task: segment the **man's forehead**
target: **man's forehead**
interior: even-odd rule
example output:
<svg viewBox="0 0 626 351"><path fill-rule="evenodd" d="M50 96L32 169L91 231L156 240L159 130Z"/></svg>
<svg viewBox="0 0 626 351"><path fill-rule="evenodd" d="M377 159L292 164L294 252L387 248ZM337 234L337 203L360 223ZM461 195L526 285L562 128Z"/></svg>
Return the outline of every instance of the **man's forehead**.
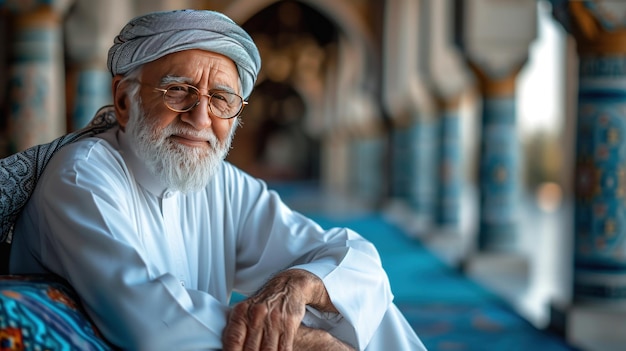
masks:
<svg viewBox="0 0 626 351"><path fill-rule="evenodd" d="M233 61L222 55L203 51L198 53L187 54L183 52L171 54L149 63L145 64L141 74L142 81L164 87L168 85L181 83L193 85L201 89L221 90L230 91L239 94L241 90L239 72Z"/></svg>

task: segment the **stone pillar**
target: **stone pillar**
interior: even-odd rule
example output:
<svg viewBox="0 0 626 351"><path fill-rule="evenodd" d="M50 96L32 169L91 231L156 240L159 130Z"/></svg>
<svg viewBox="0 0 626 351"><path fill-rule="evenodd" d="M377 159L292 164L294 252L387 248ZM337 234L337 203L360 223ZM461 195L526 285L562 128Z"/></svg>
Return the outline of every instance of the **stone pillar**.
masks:
<svg viewBox="0 0 626 351"><path fill-rule="evenodd" d="M421 236L428 234L433 227L435 212L436 180L436 152L435 147L437 132L434 114L425 114L424 112L412 111L407 114L407 120L395 124L392 131L392 162L393 171L392 196L403 201L411 212L408 220L412 230L415 230L415 234Z"/></svg>
<svg viewBox="0 0 626 351"><path fill-rule="evenodd" d="M463 57L454 42L454 8L452 0L424 1L425 9L430 14L427 18L429 31L428 69L431 83L431 90L437 101L436 116L437 132L436 139L437 189L435 199L435 223L439 235L450 234L457 240L461 230L461 205L463 193L463 169L462 160L470 153L462 154L460 107L463 93L467 90L469 81L466 67ZM451 243L447 246L464 249L465 244Z"/></svg>
<svg viewBox="0 0 626 351"><path fill-rule="evenodd" d="M349 125L344 127L350 136L350 156L349 171L351 175L351 187L356 195L358 202L354 204L356 208L366 209L377 208L386 197L387 171L387 161L386 154L388 150L386 130L377 108L372 102L374 98L367 95L367 91L359 91L358 85L349 89L341 89L349 93L342 99L349 108L344 111L344 116L353 116L349 120Z"/></svg>
<svg viewBox="0 0 626 351"><path fill-rule="evenodd" d="M391 187L392 206L390 212L415 235L422 236L432 233L435 211L436 181L435 145L436 125L436 111L434 99L430 89L426 67L428 47L426 43L429 34L423 25L430 14L424 9L424 3L412 0L386 1L383 46L383 101L385 110L391 121Z"/></svg>
<svg viewBox="0 0 626 351"><path fill-rule="evenodd" d="M575 245L574 298L582 300L621 301L626 304L626 217L626 139L626 23L614 23L611 15L598 5L591 2L579 2L570 4L570 12L577 28L573 30L576 39L579 57L579 77L578 112L576 136L575 195ZM613 3L615 8L622 14L626 13L626 4Z"/></svg>
<svg viewBox="0 0 626 351"><path fill-rule="evenodd" d="M338 63L334 77L329 77L329 82L337 87L331 90L333 97L330 101L335 112L329 115L335 120L333 129L342 132L348 138L350 159L348 164L349 184L350 191L354 196L354 206L361 208L376 208L386 196L387 172L385 155L387 151L387 137L378 106L374 103L376 99L372 90L365 87L372 87L371 75L367 74L368 68L368 62L367 53L344 38L339 38L337 47Z"/></svg>
<svg viewBox="0 0 626 351"><path fill-rule="evenodd" d="M439 100L438 112L439 110L437 137L438 141L436 158L438 163L437 172L438 177L437 186L435 219L437 227L445 233L457 234L460 229L461 219L462 173L460 117L459 104L459 99L449 98Z"/></svg>
<svg viewBox="0 0 626 351"><path fill-rule="evenodd" d="M479 169L478 179L479 191L479 207L478 250L484 252L515 251L518 232L518 214L522 209L519 205L521 198L520 193L522 189L520 169L521 153L521 144L518 139L516 125L515 81L519 71L515 70L504 78L496 78L487 76L481 69L473 65L473 69L477 76L482 97L482 107L480 128Z"/></svg>
<svg viewBox="0 0 626 351"><path fill-rule="evenodd" d="M111 0L104 2L95 2L88 0L76 0L72 11L65 22L66 43L69 72L68 73L68 84L72 87L70 96L71 106L70 128L75 130L84 127L93 117L95 113L100 107L112 103L111 90L111 76L106 65L108 50L112 44L114 38L119 32L125 23L133 17L132 3L125 0Z"/></svg>
<svg viewBox="0 0 626 351"><path fill-rule="evenodd" d="M479 141L479 173L478 186L479 206L478 251L488 253L508 252L513 250L516 244L518 207L520 200L519 193L522 188L520 173L521 147L518 141L516 129L515 94L515 80L519 71L527 59L529 46L536 36L537 17L536 0L503 1L497 2L486 0L469 0L459 3L458 13L462 16L458 40L466 60L474 71L482 97L482 105Z"/></svg>
<svg viewBox="0 0 626 351"><path fill-rule="evenodd" d="M464 272L502 296L513 305L519 306L520 292L527 290L531 281L529 257L521 248L519 215L525 208L521 206L523 186L521 174L522 146L518 138L515 93L517 74L527 61L530 43L536 38L537 24L537 2L533 0L499 1L482 0L469 0L456 3L456 10L460 18L457 41L467 63L473 71L478 95L473 102L478 115L476 133L472 138L477 145L478 154L476 159L478 176L476 182L477 193L472 200L476 205L477 209L474 241L468 245L468 254L463 258L460 267Z"/></svg>
<svg viewBox="0 0 626 351"><path fill-rule="evenodd" d="M380 133L362 134L356 135L352 140L350 153L351 157L349 162L352 178L352 187L362 208L375 208L378 204L383 195L384 185L383 173L385 145L385 142Z"/></svg>
<svg viewBox="0 0 626 351"><path fill-rule="evenodd" d="M579 61L575 167L574 190L574 271L572 305L565 311L567 323L562 328L569 339L590 350L600 350L598 344L609 349L621 347L626 343L626 336L620 326L626 316L626 100L626 4L622 1L577 1L553 0L554 15L575 39Z"/></svg>
<svg viewBox="0 0 626 351"><path fill-rule="evenodd" d="M99 108L112 103L111 88L111 74L106 70L88 67L81 70L78 74L74 107L71 122L71 129L74 130L85 127L95 115Z"/></svg>
<svg viewBox="0 0 626 351"><path fill-rule="evenodd" d="M61 33L61 14L48 1L25 10L19 9L14 12L15 19L11 52L12 56L9 65L9 92L8 147L10 153L20 151L37 144L48 142L66 132L65 111L65 94L63 56L63 45Z"/></svg>

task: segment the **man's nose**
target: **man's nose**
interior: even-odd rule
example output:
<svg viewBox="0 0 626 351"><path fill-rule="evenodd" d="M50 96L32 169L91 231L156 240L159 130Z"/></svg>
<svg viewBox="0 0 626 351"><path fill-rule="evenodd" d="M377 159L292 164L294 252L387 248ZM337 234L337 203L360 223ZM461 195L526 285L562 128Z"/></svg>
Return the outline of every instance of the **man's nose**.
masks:
<svg viewBox="0 0 626 351"><path fill-rule="evenodd" d="M198 130L202 130L211 127L212 123L212 118L218 118L211 114L209 106L209 97L206 95L200 95L199 100L195 107L189 111L183 114L181 120L191 125Z"/></svg>

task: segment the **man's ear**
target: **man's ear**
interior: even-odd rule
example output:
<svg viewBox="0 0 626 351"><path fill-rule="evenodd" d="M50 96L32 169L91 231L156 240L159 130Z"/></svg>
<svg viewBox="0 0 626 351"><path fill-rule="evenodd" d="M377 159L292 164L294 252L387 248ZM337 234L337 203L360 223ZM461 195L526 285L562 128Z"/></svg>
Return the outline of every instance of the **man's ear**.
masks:
<svg viewBox="0 0 626 351"><path fill-rule="evenodd" d="M119 75L113 76L112 84L112 88L113 102L116 114L117 120L123 131L129 119L130 102L130 98L128 94L128 83L122 82L123 76Z"/></svg>

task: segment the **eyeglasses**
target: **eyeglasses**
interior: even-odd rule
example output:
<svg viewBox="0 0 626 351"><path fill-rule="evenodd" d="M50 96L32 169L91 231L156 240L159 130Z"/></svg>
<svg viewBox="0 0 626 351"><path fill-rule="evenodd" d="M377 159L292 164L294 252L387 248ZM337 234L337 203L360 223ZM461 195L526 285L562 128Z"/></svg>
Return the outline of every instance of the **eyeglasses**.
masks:
<svg viewBox="0 0 626 351"><path fill-rule="evenodd" d="M234 93L223 91L214 91L207 94L202 94L195 86L179 83L181 84L172 84L165 89L155 88L154 89L163 93L163 100L165 105L172 111L182 113L190 111L200 104L200 100L201 96L207 96L209 100L209 109L212 114L219 118L226 119L230 119L239 116L243 110L244 106L248 104L242 97Z"/></svg>

